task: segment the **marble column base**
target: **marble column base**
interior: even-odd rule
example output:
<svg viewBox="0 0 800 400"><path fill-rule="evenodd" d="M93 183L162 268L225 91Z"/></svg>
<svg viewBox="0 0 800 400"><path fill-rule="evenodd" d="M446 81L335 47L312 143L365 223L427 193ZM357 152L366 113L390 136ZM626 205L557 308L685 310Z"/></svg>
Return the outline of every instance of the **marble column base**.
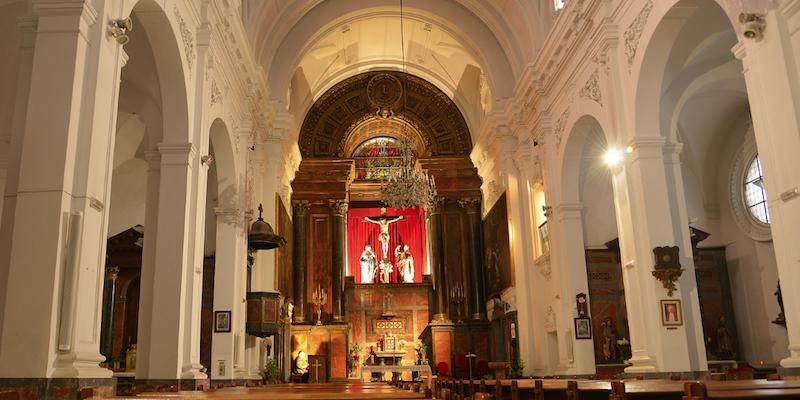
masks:
<svg viewBox="0 0 800 400"><path fill-rule="evenodd" d="M622 375L626 379L660 379L669 380L675 377L680 377L680 380L695 380L709 377L709 371L695 371L673 372L658 372L636 373L630 373L626 372Z"/></svg>
<svg viewBox="0 0 800 400"><path fill-rule="evenodd" d="M199 391L208 390L210 387L210 381L207 379L137 379L134 384L134 393L151 392L165 392L188 391Z"/></svg>
<svg viewBox="0 0 800 400"><path fill-rule="evenodd" d="M21 400L67 399L100 398L112 397L116 395L116 378L0 378L0 391L10 391L19 393Z"/></svg>

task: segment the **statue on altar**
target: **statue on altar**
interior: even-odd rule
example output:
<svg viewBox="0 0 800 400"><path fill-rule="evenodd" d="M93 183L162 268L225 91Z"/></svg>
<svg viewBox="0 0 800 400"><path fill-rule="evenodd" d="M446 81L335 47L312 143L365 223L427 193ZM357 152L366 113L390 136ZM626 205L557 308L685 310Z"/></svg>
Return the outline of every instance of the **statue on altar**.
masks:
<svg viewBox="0 0 800 400"><path fill-rule="evenodd" d="M375 253L372 249L370 244L366 244L365 248L360 257L361 273L361 283L374 283L376 271L377 271L377 261Z"/></svg>
<svg viewBox="0 0 800 400"><path fill-rule="evenodd" d="M389 229L390 224L406 219L402 216L390 217L386 216L386 209L381 207L381 217L364 217L362 221L373 223L379 225L380 229L378 240L381 244L384 259L388 258L389 240L390 240Z"/></svg>
<svg viewBox="0 0 800 400"><path fill-rule="evenodd" d="M394 269L391 263L386 259L380 261L380 277L379 279L381 283L390 283L391 279L391 273Z"/></svg>
<svg viewBox="0 0 800 400"><path fill-rule="evenodd" d="M308 382L309 374L308 370L309 366L308 358L304 351L299 351L297 355L294 360L294 367L292 371L292 375L299 375L303 378L300 379L305 383Z"/></svg>
<svg viewBox="0 0 800 400"><path fill-rule="evenodd" d="M402 247L398 245L395 250L395 257L397 266L402 283L414 283L414 271L413 258L408 246L407 244Z"/></svg>

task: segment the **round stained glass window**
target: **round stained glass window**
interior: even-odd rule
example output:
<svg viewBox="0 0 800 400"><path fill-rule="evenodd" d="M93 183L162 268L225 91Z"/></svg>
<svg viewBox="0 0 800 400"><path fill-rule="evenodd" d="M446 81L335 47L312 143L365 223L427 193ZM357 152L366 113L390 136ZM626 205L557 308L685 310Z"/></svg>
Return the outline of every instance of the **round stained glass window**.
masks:
<svg viewBox="0 0 800 400"><path fill-rule="evenodd" d="M744 188L743 192L745 205L750 215L758 221L765 224L769 224L770 222L766 191L764 187L764 180L760 161L757 154L751 161L746 170L744 177Z"/></svg>

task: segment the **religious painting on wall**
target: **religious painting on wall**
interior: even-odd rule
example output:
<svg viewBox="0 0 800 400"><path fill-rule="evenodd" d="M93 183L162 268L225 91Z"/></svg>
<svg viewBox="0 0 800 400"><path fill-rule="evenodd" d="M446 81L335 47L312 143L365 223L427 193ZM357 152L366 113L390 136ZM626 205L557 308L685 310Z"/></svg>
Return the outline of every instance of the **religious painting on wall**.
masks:
<svg viewBox="0 0 800 400"><path fill-rule="evenodd" d="M662 325L669 327L672 326L682 326L683 324L681 301L676 299L672 299L668 300L660 300L661 315Z"/></svg>
<svg viewBox="0 0 800 400"><path fill-rule="evenodd" d="M502 290L513 285L513 273L511 265L509 233L508 214L505 194L502 194L483 220L485 256L484 265L486 277L487 293L491 296L498 296Z"/></svg>
<svg viewBox="0 0 800 400"><path fill-rule="evenodd" d="M588 317L578 317L574 319L575 335L576 339L592 339L591 319Z"/></svg>
<svg viewBox="0 0 800 400"><path fill-rule="evenodd" d="M612 246L608 249L594 249L586 250L585 254L590 302L590 311L592 318L592 328L595 333L594 342L595 360L598 365L609 364L622 364L630 355L628 325L621 266L616 246Z"/></svg>
<svg viewBox="0 0 800 400"><path fill-rule="evenodd" d="M709 360L736 360L739 353L738 348L738 338L734 316L729 276L727 266L727 261L724 247L697 248L694 260L703 330L706 341L707 356Z"/></svg>
<svg viewBox="0 0 800 400"><path fill-rule="evenodd" d="M355 282L360 284L383 283L393 284L422 282L422 276L427 258L426 252L427 248L423 210L418 208L405 209L383 208L353 208L348 210L347 225L347 234L348 276L353 276Z"/></svg>

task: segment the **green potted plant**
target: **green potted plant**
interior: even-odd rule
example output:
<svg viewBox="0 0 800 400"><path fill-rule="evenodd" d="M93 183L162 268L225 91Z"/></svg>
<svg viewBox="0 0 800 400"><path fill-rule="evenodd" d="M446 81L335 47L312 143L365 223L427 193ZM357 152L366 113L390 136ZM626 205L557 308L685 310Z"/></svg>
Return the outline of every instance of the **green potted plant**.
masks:
<svg viewBox="0 0 800 400"><path fill-rule="evenodd" d="M508 372L509 378L515 379L523 377L524 363L521 359L516 359L508 368Z"/></svg>
<svg viewBox="0 0 800 400"><path fill-rule="evenodd" d="M265 383L269 384L278 382L279 371L278 366L275 359L271 358L266 361L263 373Z"/></svg>

